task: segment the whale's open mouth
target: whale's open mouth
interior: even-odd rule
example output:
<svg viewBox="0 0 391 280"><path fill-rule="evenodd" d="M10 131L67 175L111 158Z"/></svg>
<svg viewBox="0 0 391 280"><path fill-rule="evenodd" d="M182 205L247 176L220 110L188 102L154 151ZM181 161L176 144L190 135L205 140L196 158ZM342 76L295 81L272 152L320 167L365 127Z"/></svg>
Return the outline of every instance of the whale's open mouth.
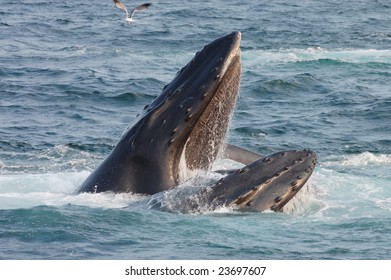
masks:
<svg viewBox="0 0 391 280"><path fill-rule="evenodd" d="M241 32L234 32L213 41L198 52L194 57L144 110L139 116L134 125L127 130L108 157L84 182L78 191L97 192L108 191L153 194L171 189L179 185L183 179L184 170L209 170L224 146L224 142L228 129L230 120L238 95L241 71L240 48ZM242 161L246 166L239 170L232 172L215 184L184 200L182 204L193 210L208 204L211 208L223 205L249 210L262 211L266 210L281 211L283 207L300 189L311 175L316 164L316 154L308 150L298 151L294 150L281 152L262 158L258 155L237 147L227 147L231 151L225 154Z"/></svg>

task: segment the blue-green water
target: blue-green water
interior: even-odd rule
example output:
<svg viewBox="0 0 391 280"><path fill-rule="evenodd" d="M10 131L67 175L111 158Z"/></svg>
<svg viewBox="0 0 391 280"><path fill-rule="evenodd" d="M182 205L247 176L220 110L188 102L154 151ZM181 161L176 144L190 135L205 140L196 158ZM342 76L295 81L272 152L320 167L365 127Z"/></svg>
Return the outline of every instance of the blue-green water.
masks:
<svg viewBox="0 0 391 280"><path fill-rule="evenodd" d="M391 4L387 1L244 1L153 1L150 9L136 14L135 23L125 23L123 11L117 9L111 1L0 1L0 259L391 259ZM149 197L130 194L73 194L74 190L107 155L123 132L143 108L206 43L234 30L242 31L242 77L240 95L227 141L266 155L285 149L311 148L318 153L319 163L309 183L286 208L286 213L239 213L229 209L191 214L181 214L150 209L151 201L160 200L169 207L186 195L186 189L208 185L218 174L204 174L172 191ZM218 168L230 167L231 162L221 161L216 164Z"/></svg>

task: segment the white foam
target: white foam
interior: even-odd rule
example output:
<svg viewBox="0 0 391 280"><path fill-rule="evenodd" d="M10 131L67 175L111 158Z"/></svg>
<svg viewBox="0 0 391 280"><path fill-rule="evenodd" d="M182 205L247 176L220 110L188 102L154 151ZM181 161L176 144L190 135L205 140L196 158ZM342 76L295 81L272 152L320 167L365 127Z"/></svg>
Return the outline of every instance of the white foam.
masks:
<svg viewBox="0 0 391 280"><path fill-rule="evenodd" d="M42 205L53 206L58 206L70 204L81 205L91 207L97 207L118 208L125 207L134 201L140 200L143 196L131 194L121 194L105 193L93 194L85 193L76 195L74 192L84 179L88 176L89 172L83 171L84 172L36 174L0 175L0 209L8 209L29 208Z"/></svg>
<svg viewBox="0 0 391 280"><path fill-rule="evenodd" d="M349 173L345 170L339 171L331 169L327 167L322 166L317 168L312 178L321 192L318 198L324 203L324 207L315 215L331 219L340 218L363 217L374 217L377 215L384 215L384 210L391 210L390 200L391 190L389 191L390 179L386 178L369 176L356 172Z"/></svg>
<svg viewBox="0 0 391 280"><path fill-rule="evenodd" d="M247 65L246 68L250 68L264 65L297 62L324 60L332 60L336 61L361 64L360 63L391 63L391 50L361 49L340 49L330 50L318 47L312 47L305 49L291 49L269 50L250 50L242 52L243 63Z"/></svg>
<svg viewBox="0 0 391 280"><path fill-rule="evenodd" d="M326 207L325 203L319 198L322 194L321 190L315 185L311 177L307 182L301 189L283 208L284 213L302 216L314 215L322 210Z"/></svg>
<svg viewBox="0 0 391 280"><path fill-rule="evenodd" d="M377 211L391 211L390 189L390 176L375 176L362 174L362 170L368 171L368 165L374 165L373 170L386 170L391 162L390 155L376 155L368 152L356 155L341 156L333 160L329 160L328 164L323 162L318 166L309 181L300 191L284 208L285 213L301 216L328 218L339 216L371 215ZM162 204L168 210L175 212L181 212L181 205L185 199L202 189L212 186L224 175L214 172L200 172L194 177L184 182L174 189L151 196L144 196L132 194L117 194L109 193L87 194L73 194L77 188L89 174L88 170L81 172L66 172L39 174L24 174L0 175L0 209L28 208L41 205L58 206L72 204L90 207L116 208L129 207L139 207L147 209L155 204ZM226 159L215 161L213 169L220 170L242 168L242 164ZM229 207L213 208L206 206L194 214L225 213L236 212ZM349 168L339 168L345 165ZM356 172L346 172L352 169Z"/></svg>
<svg viewBox="0 0 391 280"><path fill-rule="evenodd" d="M210 205L204 205L202 201L199 207L194 208L192 203L198 203L198 197L195 195L201 190L206 189L211 186L223 176L221 174L213 172L198 171L198 172L195 176L184 182L175 188L156 194L150 197L149 201L147 202L148 208L156 208L177 213L195 214L197 215L207 213L216 210L216 207L210 208Z"/></svg>
<svg viewBox="0 0 391 280"><path fill-rule="evenodd" d="M29 208L39 206L61 206L70 204L83 206L105 208L122 208L127 206L132 202L139 200L141 196L130 194L125 194L103 193L96 194L84 193L76 195L72 194L66 194L46 192L31 192L29 193L12 193L0 194L0 209L10 209Z"/></svg>
<svg viewBox="0 0 391 280"><path fill-rule="evenodd" d="M368 152L364 152L359 154L338 156L332 156L325 158L321 165L324 167L344 169L346 172L354 170L370 175L378 177L387 178L391 178L390 168L391 164L391 155L385 154L375 154Z"/></svg>
<svg viewBox="0 0 391 280"><path fill-rule="evenodd" d="M89 172L85 171L84 172L60 173L34 174L26 174L4 175L0 175L0 194L9 193L21 193L40 192L63 193L72 193L83 180L88 176Z"/></svg>
<svg viewBox="0 0 391 280"><path fill-rule="evenodd" d="M385 199L380 199L376 201L376 205L381 208L389 211L390 213L391 211L391 198L383 198Z"/></svg>
<svg viewBox="0 0 391 280"><path fill-rule="evenodd" d="M391 155L384 154L376 155L372 153L368 152L365 152L360 154L354 155L350 155L348 156L340 162L341 165L358 166L373 164L376 165L391 165Z"/></svg>

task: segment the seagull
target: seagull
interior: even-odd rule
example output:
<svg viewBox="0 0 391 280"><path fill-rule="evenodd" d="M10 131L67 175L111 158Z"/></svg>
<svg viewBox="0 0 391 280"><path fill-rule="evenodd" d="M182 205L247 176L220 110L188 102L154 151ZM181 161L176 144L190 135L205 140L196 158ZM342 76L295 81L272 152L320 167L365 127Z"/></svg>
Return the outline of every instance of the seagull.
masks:
<svg viewBox="0 0 391 280"><path fill-rule="evenodd" d="M126 18L125 20L129 22L132 22L133 20L132 18L135 12L140 11L141 11L148 8L151 4L152 3L145 3L137 6L131 11L130 16L126 7L123 3L118 0L113 0L117 8L124 10L126 14Z"/></svg>

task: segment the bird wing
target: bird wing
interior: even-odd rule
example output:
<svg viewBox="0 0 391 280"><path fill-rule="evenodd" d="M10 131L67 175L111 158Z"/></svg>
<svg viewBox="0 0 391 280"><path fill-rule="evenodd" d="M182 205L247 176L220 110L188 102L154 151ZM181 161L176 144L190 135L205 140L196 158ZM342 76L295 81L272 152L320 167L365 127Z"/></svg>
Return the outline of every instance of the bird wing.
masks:
<svg viewBox="0 0 391 280"><path fill-rule="evenodd" d="M126 7L123 3L118 0L113 0L114 4L115 2L116 7L125 11L126 13L126 17L129 17L128 11Z"/></svg>
<svg viewBox="0 0 391 280"><path fill-rule="evenodd" d="M140 11L141 11L148 8L151 4L152 3L145 3L143 4L142 4L138 6L135 7L131 12L129 17L132 18L132 16L133 16L135 12Z"/></svg>

